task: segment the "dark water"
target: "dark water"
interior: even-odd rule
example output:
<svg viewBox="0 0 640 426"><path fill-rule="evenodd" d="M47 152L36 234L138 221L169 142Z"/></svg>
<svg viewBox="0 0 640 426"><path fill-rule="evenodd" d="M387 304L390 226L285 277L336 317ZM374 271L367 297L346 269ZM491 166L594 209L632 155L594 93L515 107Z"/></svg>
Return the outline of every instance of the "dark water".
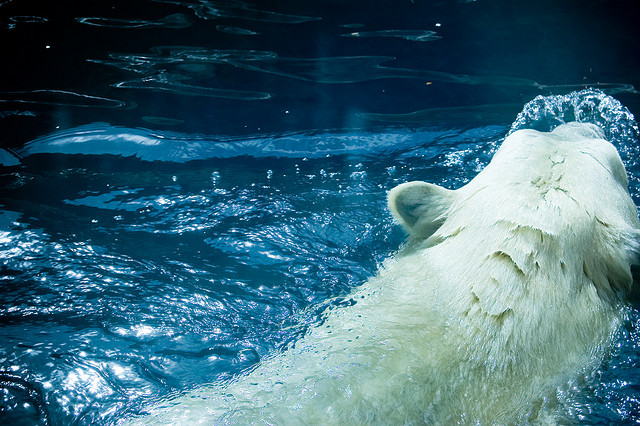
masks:
<svg viewBox="0 0 640 426"><path fill-rule="evenodd" d="M386 191L403 181L421 179L455 189L473 177L487 162L509 129L531 127L546 131L563 121L588 121L601 125L622 155L630 175L632 197L640 204L640 173L637 125L632 117L640 112L638 50L640 13L635 1L554 2L316 1L159 1L49 2L0 0L0 32L5 60L0 81L0 268L0 424L112 424L166 396L238 374L267 354L300 337L322 309L365 281L405 238L385 209ZM604 367L562 395L567 423L632 423L640 419L640 312L634 307Z"/></svg>

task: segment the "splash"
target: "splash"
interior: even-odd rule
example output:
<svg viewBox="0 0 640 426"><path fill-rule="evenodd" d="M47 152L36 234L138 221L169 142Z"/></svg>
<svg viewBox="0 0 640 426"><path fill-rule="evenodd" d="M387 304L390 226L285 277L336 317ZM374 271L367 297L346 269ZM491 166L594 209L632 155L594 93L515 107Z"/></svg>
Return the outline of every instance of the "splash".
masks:
<svg viewBox="0 0 640 426"><path fill-rule="evenodd" d="M635 164L640 153L637 143L639 133L638 126L632 113L617 100L600 90L594 89L586 89L581 91L573 92L565 95L539 96L526 104L513 123L509 134L521 129L529 128L547 132L561 124L575 121L596 124L604 130L606 138L616 146L626 164Z"/></svg>

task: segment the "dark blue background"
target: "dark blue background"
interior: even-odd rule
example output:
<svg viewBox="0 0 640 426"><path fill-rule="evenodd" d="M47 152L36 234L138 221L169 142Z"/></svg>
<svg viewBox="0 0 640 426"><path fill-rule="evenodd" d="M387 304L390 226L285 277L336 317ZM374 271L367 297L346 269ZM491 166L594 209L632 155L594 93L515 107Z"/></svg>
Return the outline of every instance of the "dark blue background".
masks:
<svg viewBox="0 0 640 426"><path fill-rule="evenodd" d="M362 118L361 113L395 114L442 107L481 107L456 113L450 111L410 120L410 125L472 120L480 113L507 124L522 104L539 94L564 93L588 84L613 92L633 112L638 112L639 63L640 7L636 1L497 1L256 1L254 5L237 1L59 1L7 0L0 2L0 35L4 55L0 86L0 131L3 146L16 147L40 134L97 121L132 127L167 128L182 132L215 135L239 135L318 129L369 128L388 124ZM112 55L154 56L153 49L161 46L185 46L213 51L228 50L272 52L279 60L265 63L280 71L303 66L307 80L244 68L227 62L195 60L185 66L161 64L154 67L185 79L180 82L198 87L270 93L270 100L238 100L161 90L118 88L115 84L151 76L105 64ZM385 30L435 31L440 39L422 42L393 37L343 37L349 32ZM374 65L352 61L338 63L325 59L343 57L389 57L382 67L414 71L390 79ZM493 82L451 82L460 75L487 78ZM94 100L44 91L67 91L111 100ZM298 23L281 23L293 16L320 18ZM179 13L166 26L158 25L163 18ZM523 79L524 83L508 82L512 78ZM310 60L299 65L290 60ZM435 80L424 72L436 72ZM249 65L265 66L260 60ZM212 7L222 12L212 16ZM530 86L533 81L546 87Z"/></svg>

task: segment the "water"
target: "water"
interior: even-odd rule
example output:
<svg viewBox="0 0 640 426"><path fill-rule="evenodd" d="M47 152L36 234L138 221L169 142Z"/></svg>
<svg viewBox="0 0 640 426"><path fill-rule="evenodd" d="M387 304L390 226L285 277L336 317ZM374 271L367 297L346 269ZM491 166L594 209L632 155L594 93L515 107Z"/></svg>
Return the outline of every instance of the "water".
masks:
<svg viewBox="0 0 640 426"><path fill-rule="evenodd" d="M113 422L157 399L213 381L228 379L301 335L329 298L345 295L372 275L381 261L396 250L405 237L385 211L386 190L409 179L425 179L456 188L476 175L509 128L492 125L468 130L391 132L387 133L285 135L247 141L217 142L166 133L156 145L157 133L111 127L101 124L52 135L23 147L21 168L7 168L1 182L4 194L0 246L2 254L2 348L4 417L26 423ZM571 396L571 418L635 420L638 352L638 314L635 310L607 366ZM588 104L598 99L606 111L596 109L591 116L604 121L621 151L637 156L637 129L628 110L600 92L573 94L573 102ZM567 102L568 97L548 97L532 102L514 123L514 128L561 119L547 112ZM337 151L336 155L313 155L320 140ZM631 163L633 197L638 200L638 166ZM200 160L184 161L185 151ZM615 120L607 115L613 102ZM115 156L118 149L132 157Z"/></svg>
<svg viewBox="0 0 640 426"><path fill-rule="evenodd" d="M4 424L112 424L168 396L240 374L268 354L285 347L318 322L324 306L336 303L374 274L381 262L396 251L406 237L385 209L386 191L402 182L420 179L457 189L485 166L505 134L529 126L544 131L564 121L580 120L600 124L621 153L630 175L632 198L640 204L640 178L637 124L637 12L632 2L588 3L572 9L572 3L407 2L390 6L384 2L269 2L145 1L96 5L70 1L39 5L0 0L0 36L9 42L5 57L16 58L0 83L0 162L0 318L0 421ZM566 422L631 423L640 420L640 312L635 304L613 350L600 370L559 394ZM587 85L601 91L577 92Z"/></svg>

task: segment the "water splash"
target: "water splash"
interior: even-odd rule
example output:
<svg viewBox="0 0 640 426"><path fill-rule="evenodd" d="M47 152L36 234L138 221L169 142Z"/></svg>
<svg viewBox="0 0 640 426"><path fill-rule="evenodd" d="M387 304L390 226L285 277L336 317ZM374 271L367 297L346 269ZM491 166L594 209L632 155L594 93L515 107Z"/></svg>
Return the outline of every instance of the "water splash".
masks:
<svg viewBox="0 0 640 426"><path fill-rule="evenodd" d="M621 144L627 143L627 148L633 148L632 141L638 139L639 133L638 126L632 113L617 100L600 90L594 89L587 89L577 92L572 92L566 95L538 96L524 106L523 110L518 115L511 127L510 134L519 129L528 128L548 132L559 125L574 121L596 124L603 129L608 140L618 144L617 148L622 148Z"/></svg>

